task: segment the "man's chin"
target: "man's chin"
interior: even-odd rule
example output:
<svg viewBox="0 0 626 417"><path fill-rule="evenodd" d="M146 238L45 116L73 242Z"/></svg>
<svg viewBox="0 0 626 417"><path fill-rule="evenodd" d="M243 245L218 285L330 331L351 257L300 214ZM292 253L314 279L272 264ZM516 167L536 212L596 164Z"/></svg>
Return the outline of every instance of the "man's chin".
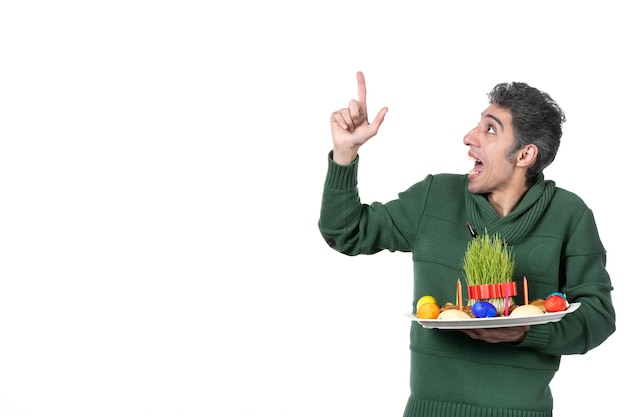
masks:
<svg viewBox="0 0 626 417"><path fill-rule="evenodd" d="M470 181L467 188L470 193L475 194L482 194L480 187L476 184L475 184Z"/></svg>

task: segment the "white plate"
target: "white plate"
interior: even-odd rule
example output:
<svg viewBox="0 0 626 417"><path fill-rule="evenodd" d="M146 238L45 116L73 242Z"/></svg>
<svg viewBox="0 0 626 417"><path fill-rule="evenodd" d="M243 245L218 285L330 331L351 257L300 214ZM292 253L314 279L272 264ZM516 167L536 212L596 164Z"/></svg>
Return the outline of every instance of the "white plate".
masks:
<svg viewBox="0 0 626 417"><path fill-rule="evenodd" d="M531 325L543 324L551 322L557 322L567 314L577 310L581 303L571 303L568 308L564 311L531 316L505 317L479 318L446 320L444 319L427 319L417 318L415 314L411 314L411 319L420 323L424 328L435 329L462 329L507 327Z"/></svg>

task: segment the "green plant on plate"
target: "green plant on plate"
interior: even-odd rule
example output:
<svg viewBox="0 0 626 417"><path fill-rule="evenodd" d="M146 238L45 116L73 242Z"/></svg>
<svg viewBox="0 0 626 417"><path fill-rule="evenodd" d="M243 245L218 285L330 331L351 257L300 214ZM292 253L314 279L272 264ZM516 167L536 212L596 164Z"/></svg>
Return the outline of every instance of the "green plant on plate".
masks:
<svg viewBox="0 0 626 417"><path fill-rule="evenodd" d="M484 233L479 235L469 242L462 264L465 280L468 286L491 284L498 284L507 283L512 281L515 264L514 255L508 247L507 243L497 234L489 235L485 229ZM486 299L491 303L501 312L504 308L504 297ZM472 305L479 300L470 299L468 304Z"/></svg>

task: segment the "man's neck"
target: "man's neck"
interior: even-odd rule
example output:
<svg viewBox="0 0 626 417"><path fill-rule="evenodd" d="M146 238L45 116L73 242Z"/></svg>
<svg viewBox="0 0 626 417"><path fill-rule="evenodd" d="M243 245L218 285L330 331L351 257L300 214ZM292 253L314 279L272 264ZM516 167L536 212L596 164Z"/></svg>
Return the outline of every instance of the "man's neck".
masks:
<svg viewBox="0 0 626 417"><path fill-rule="evenodd" d="M528 187L524 186L523 188L503 191L488 194L486 197L488 201L494 209L500 218L501 218L511 213L518 205L528 190Z"/></svg>

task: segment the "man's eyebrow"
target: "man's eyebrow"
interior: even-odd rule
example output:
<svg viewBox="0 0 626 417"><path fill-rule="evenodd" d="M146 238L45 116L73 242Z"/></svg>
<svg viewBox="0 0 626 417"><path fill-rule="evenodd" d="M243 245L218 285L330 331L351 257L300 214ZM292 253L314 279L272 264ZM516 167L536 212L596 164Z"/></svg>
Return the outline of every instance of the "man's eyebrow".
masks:
<svg viewBox="0 0 626 417"><path fill-rule="evenodd" d="M482 116L487 117L495 121L500 127L500 128L504 130L504 126L501 120L495 116L490 114L484 114L483 112Z"/></svg>

